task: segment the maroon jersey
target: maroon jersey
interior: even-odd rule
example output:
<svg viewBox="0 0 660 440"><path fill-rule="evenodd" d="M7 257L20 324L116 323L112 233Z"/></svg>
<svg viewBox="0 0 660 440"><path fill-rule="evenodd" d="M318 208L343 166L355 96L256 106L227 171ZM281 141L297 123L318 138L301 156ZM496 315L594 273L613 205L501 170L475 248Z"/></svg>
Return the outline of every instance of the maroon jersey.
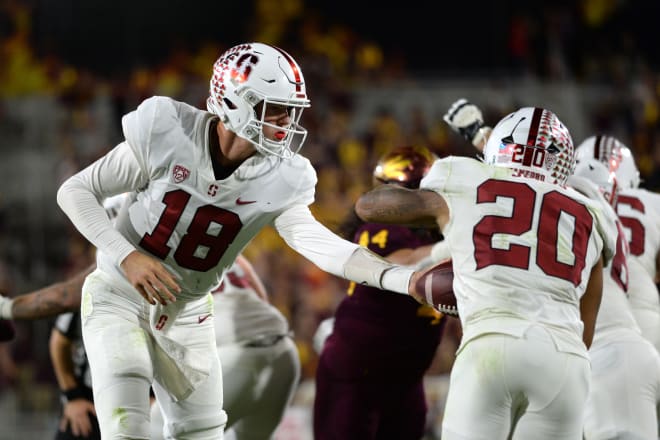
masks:
<svg viewBox="0 0 660 440"><path fill-rule="evenodd" d="M423 437L427 410L422 378L435 356L445 318L432 307L422 305L409 296L352 283L335 314L334 330L325 343L316 372L316 396L314 406L314 438L318 440L359 440L416 439ZM362 224L355 233L354 240L380 255L385 256L399 249L411 249L438 241L428 231L412 230L398 225Z"/></svg>
<svg viewBox="0 0 660 440"><path fill-rule="evenodd" d="M439 342L441 327L444 320L441 315L430 306L422 305L409 296L393 292L385 292L373 287L351 283L348 288L347 297L343 299L335 314L335 331L349 340L352 346L376 352L378 356L392 356L397 358L408 353L402 360L407 370L424 371L429 366ZM416 230L397 225L367 223L359 226L354 235L354 241L385 257L398 249L412 249L435 242L438 238L432 236L428 230Z"/></svg>

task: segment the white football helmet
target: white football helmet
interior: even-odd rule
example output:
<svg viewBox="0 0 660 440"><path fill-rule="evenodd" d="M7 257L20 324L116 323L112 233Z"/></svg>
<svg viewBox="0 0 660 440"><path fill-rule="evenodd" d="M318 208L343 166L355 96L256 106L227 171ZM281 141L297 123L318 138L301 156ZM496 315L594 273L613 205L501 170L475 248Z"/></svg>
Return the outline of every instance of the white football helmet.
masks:
<svg viewBox="0 0 660 440"><path fill-rule="evenodd" d="M518 175L560 185L564 185L568 176L572 174L575 166L574 145L569 131L553 112L542 108L524 107L504 117L494 128L483 150L484 161L491 165L510 168L518 170Z"/></svg>
<svg viewBox="0 0 660 440"><path fill-rule="evenodd" d="M615 173L609 169L604 163L594 158L586 158L578 161L574 173L575 176L581 176L587 179L597 186L600 192L608 203L612 206L616 205L619 192L618 180Z"/></svg>
<svg viewBox="0 0 660 440"><path fill-rule="evenodd" d="M302 72L298 64L288 53L276 47L261 43L247 43L232 47L223 53L214 64L210 85L210 95L206 102L208 111L219 116L226 127L241 137L249 141L263 154L271 154L280 157L291 157L299 151L305 140L308 131L298 124L304 108L310 106ZM283 127L265 121L270 105L287 111L289 123ZM279 133L276 140L266 138L262 132L265 125L274 129Z"/></svg>
<svg viewBox="0 0 660 440"><path fill-rule="evenodd" d="M589 158L593 158L602 162L610 171L615 173L620 187L624 189L637 188L640 183L639 171L636 165L631 150L624 144L612 136L596 135L587 138L576 148L576 159L578 162Z"/></svg>

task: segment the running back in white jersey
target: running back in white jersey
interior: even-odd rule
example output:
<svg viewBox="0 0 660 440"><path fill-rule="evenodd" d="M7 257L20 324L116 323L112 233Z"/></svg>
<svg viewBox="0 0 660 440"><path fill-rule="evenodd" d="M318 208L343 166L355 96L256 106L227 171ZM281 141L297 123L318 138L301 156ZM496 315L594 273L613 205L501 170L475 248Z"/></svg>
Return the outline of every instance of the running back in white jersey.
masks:
<svg viewBox="0 0 660 440"><path fill-rule="evenodd" d="M532 323L544 324L553 331L553 337L559 350L586 356L586 349L582 341L583 326L579 310L579 301L588 283L591 269L604 254L607 264L614 252L615 226L611 218L603 215L601 206L573 190L535 180L517 177L512 169L490 166L470 158L450 157L436 161L420 186L437 192L444 197L451 211L451 219L443 231L451 250L454 269L454 289L464 331L463 346L476 336L486 333L503 333L521 337Z"/></svg>
<svg viewBox="0 0 660 440"><path fill-rule="evenodd" d="M163 264L175 275L182 290L179 298L196 298L205 295L220 282L222 273L232 264L236 257L258 232L285 210L295 204L309 205L313 202L316 174L308 159L297 155L290 159L281 159L271 156L255 155L245 161L237 170L224 180L215 180L209 149L209 133L216 117L209 113L165 97L154 97L144 101L136 110L123 117L123 126L125 137L144 173L150 177L149 185L139 192L128 209L121 211L115 226L133 245L163 260ZM98 267L110 273L123 274L115 261L99 252Z"/></svg>

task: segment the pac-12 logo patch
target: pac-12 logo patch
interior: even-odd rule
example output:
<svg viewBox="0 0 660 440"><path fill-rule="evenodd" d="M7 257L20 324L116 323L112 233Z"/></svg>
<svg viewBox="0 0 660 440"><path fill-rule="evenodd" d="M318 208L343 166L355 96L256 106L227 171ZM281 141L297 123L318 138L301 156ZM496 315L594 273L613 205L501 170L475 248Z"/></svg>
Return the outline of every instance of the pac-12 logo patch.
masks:
<svg viewBox="0 0 660 440"><path fill-rule="evenodd" d="M176 165L173 170L173 176L174 180L176 183L180 183L186 179L187 179L190 173L190 171L186 168L180 165Z"/></svg>

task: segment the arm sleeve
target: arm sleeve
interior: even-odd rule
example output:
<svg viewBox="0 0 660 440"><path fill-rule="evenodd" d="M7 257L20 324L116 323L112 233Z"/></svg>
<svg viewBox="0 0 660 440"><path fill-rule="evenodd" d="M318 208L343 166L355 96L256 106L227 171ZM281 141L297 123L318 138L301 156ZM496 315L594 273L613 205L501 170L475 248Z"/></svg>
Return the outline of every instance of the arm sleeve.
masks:
<svg viewBox="0 0 660 440"><path fill-rule="evenodd" d="M334 275L371 286L404 294L408 294L408 285L414 270L390 263L376 254L357 244L341 238L317 221L305 205L299 204L289 209L276 218L274 224L278 232L288 245L323 270Z"/></svg>
<svg viewBox="0 0 660 440"><path fill-rule="evenodd" d="M275 220L274 225L280 235L290 247L323 270L337 276L343 277L343 268L344 264L360 245L339 237L315 219L308 207L302 204L297 204L281 214Z"/></svg>
<svg viewBox="0 0 660 440"><path fill-rule="evenodd" d="M108 254L119 264L136 248L118 232L114 228L101 203L103 199L116 194L139 189L147 184L148 180L147 174L140 168L128 144L124 142L113 149L109 153L78 173L69 178L62 184L57 193L57 202L62 209L82 235L100 250Z"/></svg>

